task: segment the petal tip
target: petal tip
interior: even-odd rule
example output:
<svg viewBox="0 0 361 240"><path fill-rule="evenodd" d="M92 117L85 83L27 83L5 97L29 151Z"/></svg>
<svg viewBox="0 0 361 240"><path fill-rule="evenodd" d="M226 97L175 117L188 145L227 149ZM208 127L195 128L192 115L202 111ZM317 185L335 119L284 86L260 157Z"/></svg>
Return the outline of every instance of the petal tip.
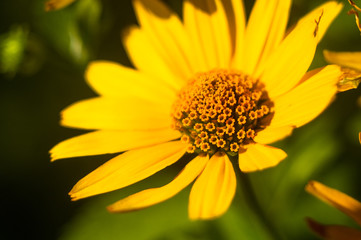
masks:
<svg viewBox="0 0 361 240"><path fill-rule="evenodd" d="M305 219L308 226L311 230L313 232L317 234L322 237L326 237L325 230L324 226L316 221L310 218L307 218Z"/></svg>
<svg viewBox="0 0 361 240"><path fill-rule="evenodd" d="M305 187L305 190L309 193L314 195L314 194L317 189L317 188L320 184L319 182L312 180L310 180Z"/></svg>

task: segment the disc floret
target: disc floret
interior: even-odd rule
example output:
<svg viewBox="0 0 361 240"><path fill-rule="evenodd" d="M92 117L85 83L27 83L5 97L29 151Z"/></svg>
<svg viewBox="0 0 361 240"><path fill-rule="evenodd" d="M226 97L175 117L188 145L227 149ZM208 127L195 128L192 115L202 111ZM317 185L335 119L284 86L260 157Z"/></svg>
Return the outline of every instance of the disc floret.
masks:
<svg viewBox="0 0 361 240"><path fill-rule="evenodd" d="M177 100L174 105L172 116L174 120L174 128L182 133L181 141L188 144L187 152L192 153L206 153L212 155L217 152L224 152L231 156L235 155L247 144L251 143L259 131L263 130L269 124L273 114L273 103L271 102L265 89L259 82L238 71L228 70L213 70L209 72L196 74L180 92Z"/></svg>

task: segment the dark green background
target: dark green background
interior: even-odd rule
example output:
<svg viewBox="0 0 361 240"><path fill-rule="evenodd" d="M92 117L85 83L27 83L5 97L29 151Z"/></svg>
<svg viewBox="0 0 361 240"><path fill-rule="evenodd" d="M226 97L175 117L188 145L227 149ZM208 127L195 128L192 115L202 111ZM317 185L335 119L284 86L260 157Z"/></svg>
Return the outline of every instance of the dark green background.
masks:
<svg viewBox="0 0 361 240"><path fill-rule="evenodd" d="M71 103L95 95L86 84L83 78L83 72L87 62L97 59L113 60L130 66L120 40L120 35L125 26L136 22L130 1L102 0L81 0L58 12L44 12L43 0L9 0L0 2L0 45L2 53L0 60L1 71L0 80L0 183L1 189L0 208L2 220L0 232L0 239L269 239L260 221L248 208L239 190L230 210L220 219L202 222L192 222L187 219L187 202L189 188L169 201L139 212L120 215L109 214L104 207L122 197L146 187L160 186L168 182L179 170L182 164L177 164L151 178L119 191L74 202L70 201L67 193L78 180L112 156L88 157L62 160L50 164L48 150L58 142L84 132L59 126L59 112ZM337 98L326 112L315 121L299 129L289 138L277 144L287 152L289 157L277 167L261 172L249 174L260 202L268 216L285 239L316 239L307 228L303 218L308 216L324 223L356 226L349 218L304 192L303 188L308 180L314 179L341 190L361 200L360 175L361 155L358 133L361 129L361 111L356 102L361 93L358 89L338 94ZM345 7L319 46L312 68L325 65L322 55L322 49L342 51L361 51L361 38L352 16L346 15L350 7L345 0ZM324 1L309 1L295 0L292 8L290 25L311 9ZM21 50L6 55L9 36L13 36ZM180 1L168 1L169 5L180 13ZM74 52L70 46L74 41L81 46L81 52ZM245 1L249 11L253 1Z"/></svg>

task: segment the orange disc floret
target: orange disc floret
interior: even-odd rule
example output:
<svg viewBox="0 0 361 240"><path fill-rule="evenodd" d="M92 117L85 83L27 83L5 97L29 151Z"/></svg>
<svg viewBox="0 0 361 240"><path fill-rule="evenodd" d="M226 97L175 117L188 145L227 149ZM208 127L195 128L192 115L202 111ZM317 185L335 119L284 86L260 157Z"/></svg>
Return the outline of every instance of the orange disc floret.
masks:
<svg viewBox="0 0 361 240"><path fill-rule="evenodd" d="M265 89L257 80L253 79L239 71L227 70L213 70L208 72L200 73L194 76L180 92L178 98L173 107L173 112L174 128L182 133L182 141L190 144L187 150L190 153L204 153L213 154L217 152L223 152L230 155L234 155L243 146L252 142L257 133L265 128L269 124L272 117L272 113L273 103L271 102Z"/></svg>

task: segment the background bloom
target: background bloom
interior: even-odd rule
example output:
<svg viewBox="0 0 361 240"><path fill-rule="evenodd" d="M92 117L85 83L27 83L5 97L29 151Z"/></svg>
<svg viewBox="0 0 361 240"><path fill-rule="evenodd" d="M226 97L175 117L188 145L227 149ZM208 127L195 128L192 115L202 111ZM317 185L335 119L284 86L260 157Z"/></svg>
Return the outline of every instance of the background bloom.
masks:
<svg viewBox="0 0 361 240"><path fill-rule="evenodd" d="M325 59L330 63L336 64L342 67L343 74L339 83L338 84L338 91L346 91L352 89L356 89L361 81L361 63L360 59L361 55L361 52L334 52L325 50L324 55Z"/></svg>
<svg viewBox="0 0 361 240"><path fill-rule="evenodd" d="M306 187L306 191L323 201L327 203L343 212L352 218L361 226L361 204L360 202L337 190L328 187L316 181L310 181ZM335 225L324 225L317 222L311 219L307 219L308 223L312 231L313 231L320 236L325 239L333 240L350 239L355 239L353 240L361 239L361 231L356 230L356 229L343 226Z"/></svg>

